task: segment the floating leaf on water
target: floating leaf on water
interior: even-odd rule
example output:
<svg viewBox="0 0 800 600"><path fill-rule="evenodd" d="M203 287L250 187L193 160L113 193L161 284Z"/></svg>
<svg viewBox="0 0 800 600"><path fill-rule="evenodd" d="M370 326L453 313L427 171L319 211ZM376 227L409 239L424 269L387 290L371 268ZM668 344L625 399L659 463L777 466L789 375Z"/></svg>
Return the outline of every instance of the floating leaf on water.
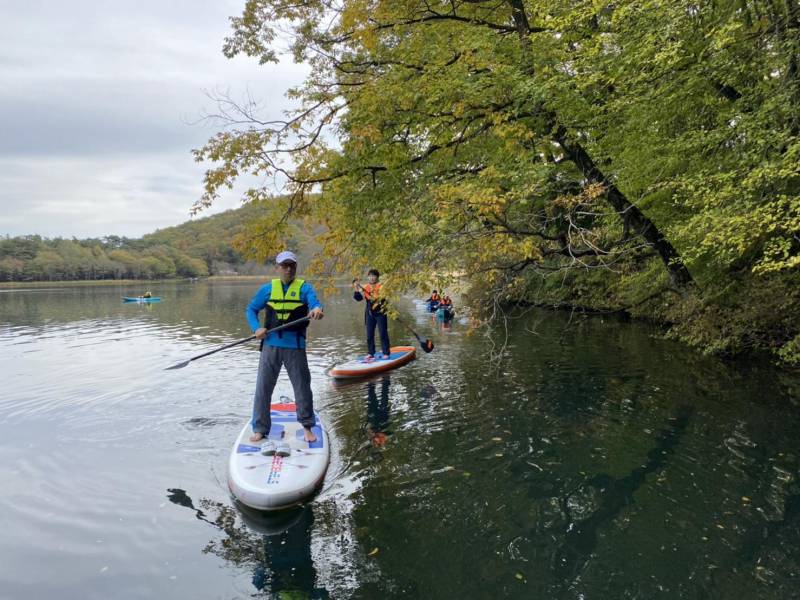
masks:
<svg viewBox="0 0 800 600"><path fill-rule="evenodd" d="M704 541L708 541L709 538L705 536L703 536L700 538Z"/></svg>
<svg viewBox="0 0 800 600"><path fill-rule="evenodd" d="M494 437L493 436L492 441L498 442L502 441L502 438L500 437Z"/></svg>
<svg viewBox="0 0 800 600"><path fill-rule="evenodd" d="M466 477L470 477L472 473L464 471L466 472L463 472L463 476Z"/></svg>
<svg viewBox="0 0 800 600"><path fill-rule="evenodd" d="M495 453L495 457L500 458L502 458L504 456L503 453Z"/></svg>
<svg viewBox="0 0 800 600"><path fill-rule="evenodd" d="M376 547L367 555L370 556L376 556L379 552L379 548L377 547Z"/></svg>
<svg viewBox="0 0 800 600"><path fill-rule="evenodd" d="M747 503L751 502L751 499L748 497L744 496L741 498L742 502Z"/></svg>
<svg viewBox="0 0 800 600"><path fill-rule="evenodd" d="M725 528L724 526L720 524L716 524L716 527L719 529L724 530Z"/></svg>
<svg viewBox="0 0 800 600"><path fill-rule="evenodd" d="M515 577L519 580L521 581L524 580L524 576L520 573L516 573Z"/></svg>

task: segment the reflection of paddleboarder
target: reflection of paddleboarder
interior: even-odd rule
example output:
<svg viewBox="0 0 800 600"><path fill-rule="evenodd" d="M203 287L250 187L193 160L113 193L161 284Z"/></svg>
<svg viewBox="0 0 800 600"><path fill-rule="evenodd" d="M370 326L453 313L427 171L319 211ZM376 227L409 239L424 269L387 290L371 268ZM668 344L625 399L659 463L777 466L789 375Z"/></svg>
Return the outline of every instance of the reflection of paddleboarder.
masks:
<svg viewBox="0 0 800 600"><path fill-rule="evenodd" d="M273 597L297 597L318 599L329 598L327 590L315 587L316 573L311 554L311 533L313 529L314 518L311 506L305 506L299 520L287 529L275 535L264 535L262 539L263 543L263 562L258 563L253 572L252 582L255 588Z"/></svg>
<svg viewBox="0 0 800 600"><path fill-rule="evenodd" d="M212 539L202 552L214 554L238 567L252 569L252 582L256 589L273 597L324 599L331 597L326 589L315 587L317 576L311 553L311 536L314 524L314 516L311 506L275 513L264 513L243 508L239 511L228 505L202 498L199 503L210 515L195 507L191 499L183 489L170 488L168 497L171 502L195 511L197 518L218 528L224 535L221 539Z"/></svg>
<svg viewBox="0 0 800 600"><path fill-rule="evenodd" d="M385 445L389 432L389 396L390 378L386 376L381 379L381 386L380 397L378 396L375 381L370 381L367 385L367 432L371 442L374 447L379 448Z"/></svg>

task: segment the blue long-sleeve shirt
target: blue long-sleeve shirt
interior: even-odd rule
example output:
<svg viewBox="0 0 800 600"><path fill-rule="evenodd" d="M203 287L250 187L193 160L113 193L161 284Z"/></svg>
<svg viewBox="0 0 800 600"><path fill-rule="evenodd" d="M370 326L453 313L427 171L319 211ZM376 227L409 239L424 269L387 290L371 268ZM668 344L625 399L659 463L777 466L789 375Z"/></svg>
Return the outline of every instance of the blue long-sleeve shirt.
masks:
<svg viewBox="0 0 800 600"><path fill-rule="evenodd" d="M250 302L245 312L249 326L253 332L263 326L259 321L259 312L265 309L270 298L272 289L272 282L270 281L259 289ZM305 348L305 338L300 337L298 347L298 332L284 330L280 332L270 333L263 343L271 346L287 348ZM315 308L323 308L312 285L305 281L300 289L300 301L308 305L309 311ZM290 285L282 284L284 296Z"/></svg>

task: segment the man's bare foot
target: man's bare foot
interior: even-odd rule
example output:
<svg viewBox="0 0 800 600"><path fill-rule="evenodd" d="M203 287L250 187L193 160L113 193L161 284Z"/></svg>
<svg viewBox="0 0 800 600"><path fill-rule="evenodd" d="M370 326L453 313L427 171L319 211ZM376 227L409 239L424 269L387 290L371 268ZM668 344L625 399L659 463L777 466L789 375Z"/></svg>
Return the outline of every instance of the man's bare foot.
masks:
<svg viewBox="0 0 800 600"><path fill-rule="evenodd" d="M311 429L309 428L304 427L304 437L306 442L311 443L318 441L315 435Z"/></svg>
<svg viewBox="0 0 800 600"><path fill-rule="evenodd" d="M264 434L259 432L255 432L251 437L250 435L249 441L254 442L258 442L263 440L265 436L264 435Z"/></svg>

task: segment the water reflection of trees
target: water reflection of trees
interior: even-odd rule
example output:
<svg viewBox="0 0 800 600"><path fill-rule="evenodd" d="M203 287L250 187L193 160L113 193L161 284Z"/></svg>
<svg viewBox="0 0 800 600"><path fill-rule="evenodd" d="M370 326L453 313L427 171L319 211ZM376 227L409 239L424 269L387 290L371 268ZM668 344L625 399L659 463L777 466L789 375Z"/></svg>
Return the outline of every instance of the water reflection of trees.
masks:
<svg viewBox="0 0 800 600"><path fill-rule="evenodd" d="M645 462L623 477L614 477L602 472L590 477L577 488L561 498L560 507L566 519L564 540L555 553L553 567L559 580L564 584L572 584L579 576L585 563L596 549L598 532L601 527L610 524L628 506L632 504L634 495L645 482L648 474L655 473L664 467L668 459L674 452L686 429L693 411L691 407L685 405L656 438L653 446L647 453Z"/></svg>

